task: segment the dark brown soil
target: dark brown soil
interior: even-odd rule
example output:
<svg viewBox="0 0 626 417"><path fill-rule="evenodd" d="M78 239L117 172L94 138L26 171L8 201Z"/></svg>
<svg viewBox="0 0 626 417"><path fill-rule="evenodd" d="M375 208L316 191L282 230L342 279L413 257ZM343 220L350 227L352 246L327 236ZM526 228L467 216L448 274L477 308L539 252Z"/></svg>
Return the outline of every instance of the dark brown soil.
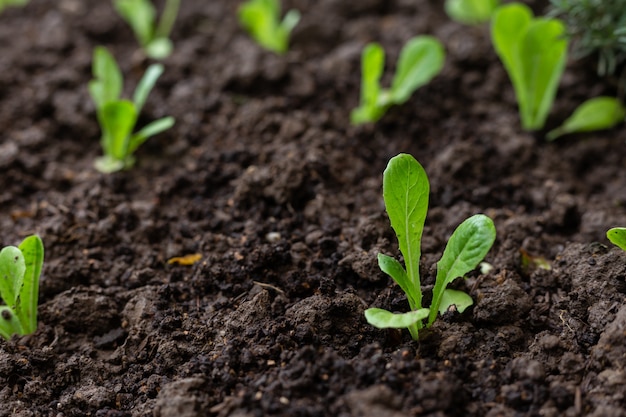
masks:
<svg viewBox="0 0 626 417"><path fill-rule="evenodd" d="M118 57L130 92L146 66L128 26L115 15L108 0L33 0L26 8L5 10L0 16L0 190L2 245L17 244L26 234L40 233L47 251L41 284L39 329L35 334L0 343L0 416L377 416L626 416L626 255L606 241L605 230L626 223L625 135L623 129L567 138L552 144L521 130L512 88L490 45L487 28L469 28L449 21L436 0L293 0L286 3L304 14L284 58L260 50L237 25L235 0L185 1L173 37L176 49L145 108L142 123L170 114L178 121L173 129L150 140L138 151L138 165L129 171L104 176L91 167L99 152L99 130L87 91L93 47L104 44ZM465 218L480 211L494 218L499 236L487 260L494 268L487 276L476 272L459 284L476 299L470 312L446 315L417 343L405 332L380 331L366 324L362 311L371 305L404 312L408 307L403 293L376 267L377 252L400 256L380 196L382 172L389 158L401 152L412 153L425 167L431 179L431 207L424 232L422 270L426 287L434 282L434 267L452 230ZM394 108L375 126L350 127L349 112L358 102L360 50L367 41L380 41L394 62L403 43L413 35L429 33L441 39L449 53L443 72L402 107ZM593 75L594 63L571 63L564 78L547 127L557 126L583 99L612 91ZM200 253L203 260L191 266L168 265L169 258ZM548 259L552 270L522 266L523 255Z"/></svg>

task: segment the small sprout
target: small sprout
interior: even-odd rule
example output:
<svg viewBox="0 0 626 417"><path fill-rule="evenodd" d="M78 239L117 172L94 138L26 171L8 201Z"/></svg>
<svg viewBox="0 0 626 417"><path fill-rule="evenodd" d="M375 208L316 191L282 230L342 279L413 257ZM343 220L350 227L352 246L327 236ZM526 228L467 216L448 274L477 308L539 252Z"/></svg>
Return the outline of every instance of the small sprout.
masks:
<svg viewBox="0 0 626 417"><path fill-rule="evenodd" d="M180 4L180 0L167 0L161 17L157 26L156 19L156 9L150 0L115 0L114 5L116 10L131 27L135 35L146 55L150 58L160 60L168 57L174 48L169 36L177 16Z"/></svg>
<svg viewBox="0 0 626 417"><path fill-rule="evenodd" d="M380 85L380 79L383 73L385 61L385 53L382 47L376 43L370 43L364 49L362 55L362 76L360 105L351 111L350 118L353 125L371 122L375 122L381 118L392 105L399 105L405 103L417 89L426 84L442 70L445 58L444 48L438 40L430 36L417 36L408 41L401 51L396 70L390 89L383 89Z"/></svg>
<svg viewBox="0 0 626 417"><path fill-rule="evenodd" d="M523 129L530 131L541 129L552 106L561 76L565 67L567 55L567 41L564 37L564 25L559 19L534 18L531 10L528 6L518 3L512 3L498 8L493 15L491 31L492 42L513 84L518 104Z"/></svg>
<svg viewBox="0 0 626 417"><path fill-rule="evenodd" d="M489 21L494 11L499 6L500 0L446 0L445 5L445 11L452 20L469 25L477 25Z"/></svg>
<svg viewBox="0 0 626 417"><path fill-rule="evenodd" d="M626 228L622 227L615 227L608 230L606 234L609 241L617 246L626 252Z"/></svg>
<svg viewBox="0 0 626 417"><path fill-rule="evenodd" d="M27 4L29 0L0 0L0 12L5 9L4 8L11 6L23 6Z"/></svg>
<svg viewBox="0 0 626 417"><path fill-rule="evenodd" d="M103 47L98 47L94 50L93 65L93 71L94 79L89 82L89 92L96 106L98 120L102 131L101 144L105 155L97 159L95 163L95 168L104 173L109 173L132 167L135 161L133 154L138 147L150 137L170 128L174 123L174 119L170 117L165 117L150 123L137 132L133 133L139 114L149 94L163 70L163 66L159 64L150 65L134 92L133 101L120 99L123 86L123 79L118 66L111 54Z"/></svg>
<svg viewBox="0 0 626 417"><path fill-rule="evenodd" d="M561 18L565 24L567 36L571 39L573 44L572 53L575 58L580 58L592 54L597 55L598 62L597 67L598 74L602 76L613 74L619 65L626 61L626 3L622 0L551 0L550 15Z"/></svg>
<svg viewBox="0 0 626 417"><path fill-rule="evenodd" d="M19 247L9 246L3 248L0 252L0 296L5 305L0 306L0 335L8 340L13 334L24 335L35 333L37 326L37 312L39 288L39 282L44 256L44 249L43 244L39 236L33 235L24 239Z"/></svg>
<svg viewBox="0 0 626 417"><path fill-rule="evenodd" d="M248 0L239 7L238 12L238 16L240 23L256 41L260 45L265 48L279 54L287 53L290 34L293 29L298 23L301 17L298 11L294 9L287 12L281 22L280 19L280 5L279 0Z"/></svg>
<svg viewBox="0 0 626 417"><path fill-rule="evenodd" d="M586 132L612 128L619 123L623 121L626 114L624 107L618 98L602 96L590 99L581 104L567 120L559 127L550 131L545 138L550 141L554 140L561 136L573 133Z"/></svg>
<svg viewBox="0 0 626 417"><path fill-rule="evenodd" d="M193 265L198 262L202 259L202 255L198 253L194 253L179 257L173 257L169 259L168 258L167 264L172 265L170 264L175 264L183 266L189 266Z"/></svg>
<svg viewBox="0 0 626 417"><path fill-rule="evenodd" d="M462 312L473 303L471 297L462 291L446 289L451 282L476 268L486 255L495 240L496 235L495 226L490 218L481 214L475 215L462 222L452 235L437 266L437 273L430 308L423 308L419 269L421 238L428 207L429 183L424 169L411 155L401 154L390 160L383 176L383 195L388 215L399 242L399 247L405 261L406 269L395 258L382 254L378 254L378 263L382 271L391 276L406 294L411 311L399 314L376 308L366 309L365 316L369 324L379 328L408 328L413 339L417 340L419 330L424 327L423 319L428 318L427 327L433 323L439 313L445 313L453 304L458 311Z"/></svg>

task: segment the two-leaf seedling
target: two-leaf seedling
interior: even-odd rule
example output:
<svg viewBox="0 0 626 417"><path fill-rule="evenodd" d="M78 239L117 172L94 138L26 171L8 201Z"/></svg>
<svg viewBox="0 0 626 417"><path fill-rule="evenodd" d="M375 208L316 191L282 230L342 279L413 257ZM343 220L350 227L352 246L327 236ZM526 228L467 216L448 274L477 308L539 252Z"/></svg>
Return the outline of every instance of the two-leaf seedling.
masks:
<svg viewBox="0 0 626 417"><path fill-rule="evenodd" d="M37 327L37 312L39 289L39 280L44 258L44 246L39 236L32 235L23 240L19 247L11 246L4 247L0 252L0 295L5 305L0 306L0 335L8 340L13 334L24 335L34 333Z"/></svg>
<svg viewBox="0 0 626 417"><path fill-rule="evenodd" d="M390 160L383 176L383 196L391 225L398 239L400 251L404 258L406 269L395 258L382 254L378 254L378 263L382 271L391 276L406 294L411 311L404 313L394 313L378 308L370 308L365 311L365 316L369 324L379 328L408 328L413 339L417 339L419 331L424 327L423 319L428 318L426 326L431 326L438 314L447 311L453 304L460 313L473 303L471 297L464 292L445 288L454 280L464 276L475 268L484 258L494 242L496 235L495 226L490 218L481 214L475 215L462 222L450 237L441 259L437 264L437 272L431 305L427 308L422 307L422 293L420 283L419 265L421 253L421 239L428 207L429 191L429 184L427 176L421 165L409 154L400 154Z"/></svg>
<svg viewBox="0 0 626 417"><path fill-rule="evenodd" d="M451 19L458 22L469 25L477 25L489 21L494 11L499 6L500 0L446 0L444 7L446 12Z"/></svg>
<svg viewBox="0 0 626 417"><path fill-rule="evenodd" d="M241 24L257 42L260 46L279 54L287 53L290 34L293 29L298 23L300 19L300 13L294 9L287 12L282 20L279 18L281 13L279 0L249 0L241 5L238 10L238 17Z"/></svg>
<svg viewBox="0 0 626 417"><path fill-rule="evenodd" d="M131 27L142 48L147 56L154 59L163 59L169 56L173 50L173 46L169 36L177 16L180 4L180 0L167 0L162 14L157 25L156 18L156 9L150 0L114 0L114 6L117 11L122 17Z"/></svg>
<svg viewBox="0 0 626 417"><path fill-rule="evenodd" d="M496 51L503 63L513 85L518 103L522 126L527 131L537 130L543 127L554 100L560 79L566 63L568 42L565 37L564 24L559 19L534 18L532 11L528 6L518 3L511 3L498 8L494 13L492 18L491 37Z"/></svg>
<svg viewBox="0 0 626 417"><path fill-rule="evenodd" d="M441 71L445 58L444 48L438 40L430 36L418 36L410 40L402 49L390 89L381 88L380 81L383 74L385 62L385 51L378 43L370 43L363 49L361 62L362 70L361 95L359 107L353 109L350 115L351 123L355 125L378 121L392 105L399 105L405 103L417 89L426 84Z"/></svg>
<svg viewBox="0 0 626 417"><path fill-rule="evenodd" d="M135 90L132 101L119 98L123 88L123 79L118 66L111 54L104 47L97 47L94 52L93 63L93 71L94 79L89 82L89 92L96 106L98 120L102 131L101 144L105 155L96 160L95 166L100 172L109 173L128 168L132 166L135 160L133 154L138 147L150 137L170 128L174 123L174 119L170 117L165 117L150 123L137 132L133 133L139 114L149 94L163 70L163 66L159 64L150 65Z"/></svg>

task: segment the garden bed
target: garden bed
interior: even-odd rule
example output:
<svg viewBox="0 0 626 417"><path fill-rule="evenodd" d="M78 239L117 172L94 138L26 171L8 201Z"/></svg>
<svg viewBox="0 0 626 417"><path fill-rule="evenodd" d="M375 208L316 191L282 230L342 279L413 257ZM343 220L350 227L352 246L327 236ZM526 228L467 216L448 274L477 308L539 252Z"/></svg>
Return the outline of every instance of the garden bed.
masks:
<svg viewBox="0 0 626 417"><path fill-rule="evenodd" d="M546 142L542 132L531 134L521 131L513 89L491 46L487 27L471 28L450 21L436 0L288 1L286 7L299 9L303 15L285 57L263 51L238 27L235 1L184 1L173 35L175 50L143 111L142 123L171 114L177 125L140 147L134 169L108 175L93 170L93 160L101 154L95 111L87 91L93 47L105 44L121 64L129 94L147 65L129 28L104 0L32 0L27 7L8 9L0 15L0 223L3 245L16 244L27 234L39 233L47 250L40 290L39 329L35 334L0 343L0 416L384 416L625 416L626 255L605 240L606 229L626 223L626 172L623 167L626 144L623 128ZM434 283L435 265L453 228L470 215L483 212L494 219L498 237L486 260L494 269L484 276L477 271L456 286L470 292L476 304L463 314L448 313L416 342L407 331L382 331L368 325L362 313L367 306L407 311L405 295L377 266L376 254L400 255L381 200L382 174L388 159L403 151L421 161L431 181L431 199L422 246L422 272L426 287ZM359 103L360 53L366 42L380 41L393 63L404 41L418 34L434 34L447 47L444 71L416 93L406 105L392 109L377 125L350 127L349 112ZM594 75L594 62L572 62L566 71L547 127L556 127L582 100L602 93L615 94ZM203 259L190 266L167 263L171 258L199 253ZM545 9L545 2L530 2L537 12Z"/></svg>

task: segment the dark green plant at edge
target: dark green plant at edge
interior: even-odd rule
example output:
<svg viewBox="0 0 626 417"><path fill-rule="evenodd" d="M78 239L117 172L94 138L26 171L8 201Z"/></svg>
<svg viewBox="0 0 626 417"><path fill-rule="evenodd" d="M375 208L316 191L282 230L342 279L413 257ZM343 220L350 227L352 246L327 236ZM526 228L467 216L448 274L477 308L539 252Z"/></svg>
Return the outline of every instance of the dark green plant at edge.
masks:
<svg viewBox="0 0 626 417"><path fill-rule="evenodd" d="M400 154L390 160L383 176L383 197L391 225L398 239L400 251L403 255L406 268L394 258L383 254L378 255L379 268L391 277L406 294L411 311L404 313L394 313L378 308L370 308L365 311L366 321L377 328L408 328L413 339L417 340L420 329L431 326L438 314L447 311L450 306L455 305L458 312L462 312L473 303L472 298L464 292L446 288L450 283L471 271L483 260L495 240L496 234L495 226L490 218L481 214L475 215L462 222L451 236L440 260L437 264L437 274L430 308L422 307L422 293L420 281L419 265L421 254L421 239L428 207L429 191L429 183L424 168L409 154ZM422 322L428 317L427 324Z"/></svg>
<svg viewBox="0 0 626 417"><path fill-rule="evenodd" d="M23 335L34 333L37 327L37 313L39 289L39 280L44 258L44 249L43 244L39 236L33 235L24 239L18 247L12 246L4 247L0 252L0 296L5 305L0 306L0 335L7 340L14 334Z"/></svg>

